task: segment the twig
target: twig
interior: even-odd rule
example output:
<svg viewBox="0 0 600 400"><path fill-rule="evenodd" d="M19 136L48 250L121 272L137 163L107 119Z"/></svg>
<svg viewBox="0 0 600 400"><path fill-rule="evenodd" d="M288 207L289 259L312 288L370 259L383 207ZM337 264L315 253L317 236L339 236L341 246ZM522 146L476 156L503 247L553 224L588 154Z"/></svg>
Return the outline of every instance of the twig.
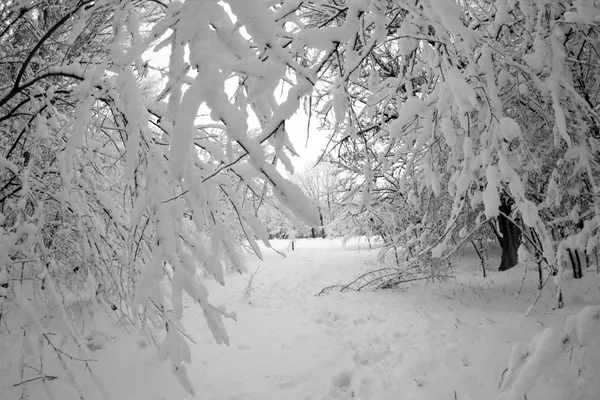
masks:
<svg viewBox="0 0 600 400"><path fill-rule="evenodd" d="M537 297L536 298L533 304L530 306L525 315L527 317L533 310L538 301L541 296L543 289L548 281L551 275L549 274L542 286L538 291Z"/></svg>
<svg viewBox="0 0 600 400"><path fill-rule="evenodd" d="M262 270L259 265L254 272L250 273L249 277L250 278L246 280L248 284L247 285L244 291L244 298L248 301L253 292L257 289L263 285L254 285L254 281L253 283L255 276Z"/></svg>
<svg viewBox="0 0 600 400"><path fill-rule="evenodd" d="M48 343L56 352L64 355L73 360L87 363L88 362L93 362L98 360L88 359L82 359L75 357L72 356L68 354L62 350L56 347L51 341L46 333L43 333L42 336L46 339Z"/></svg>
<svg viewBox="0 0 600 400"><path fill-rule="evenodd" d="M522 290L524 282L526 277L527 271L527 267L526 265L522 265L524 266L524 272L523 277L521 281L519 289L517 294L516 297L518 299ZM540 288L541 290L541 287Z"/></svg>
<svg viewBox="0 0 600 400"><path fill-rule="evenodd" d="M166 317L168 322L173 326L185 337L191 342L196 345L198 344L195 340L178 326L179 325L169 317L168 314L164 314ZM151 303L156 307L158 311L162 311L162 308L157 305L152 299Z"/></svg>
<svg viewBox="0 0 600 400"><path fill-rule="evenodd" d="M0 311L0 321L2 321L3 319L4 324L9 335L11 334L10 330L7 324L6 318L1 310ZM3 317L4 315L4 319Z"/></svg>
<svg viewBox="0 0 600 400"><path fill-rule="evenodd" d="M483 277L486 277L485 260L482 254L476 244L474 240L471 240L471 242L476 251L478 256L480 258L481 266L482 264Z"/></svg>
<svg viewBox="0 0 600 400"><path fill-rule="evenodd" d="M15 384L14 383L13 387L16 387L21 385L24 384L41 379L48 380L54 380L58 378L55 376L45 375L41 376L23 381Z"/></svg>
<svg viewBox="0 0 600 400"><path fill-rule="evenodd" d="M508 371L509 367L505 368L501 375L501 378L499 383L498 388L501 388L502 384L504 380L505 375Z"/></svg>

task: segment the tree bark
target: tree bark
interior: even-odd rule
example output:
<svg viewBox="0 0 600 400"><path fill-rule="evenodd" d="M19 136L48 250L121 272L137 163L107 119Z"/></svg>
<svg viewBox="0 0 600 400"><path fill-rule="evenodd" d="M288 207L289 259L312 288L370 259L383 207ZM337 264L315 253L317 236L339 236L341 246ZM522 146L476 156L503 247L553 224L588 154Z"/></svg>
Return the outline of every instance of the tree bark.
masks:
<svg viewBox="0 0 600 400"><path fill-rule="evenodd" d="M320 207L318 208L320 223L320 229L322 229L322 235L323 239L325 237L324 224L324 220L322 211ZM314 236L313 237L314 239Z"/></svg>
<svg viewBox="0 0 600 400"><path fill-rule="evenodd" d="M499 271L505 271L513 267L518 264L518 249L521 242L521 234L519 228L503 215L510 215L511 211L511 201L502 197L502 202L499 208L502 213L498 217L498 223L501 235L498 237L502 251L501 260Z"/></svg>
<svg viewBox="0 0 600 400"><path fill-rule="evenodd" d="M573 271L573 275L574 279L579 279L583 277L581 262L579 255L578 250L573 250L569 249L566 251L568 251ZM575 258L574 256L575 253Z"/></svg>

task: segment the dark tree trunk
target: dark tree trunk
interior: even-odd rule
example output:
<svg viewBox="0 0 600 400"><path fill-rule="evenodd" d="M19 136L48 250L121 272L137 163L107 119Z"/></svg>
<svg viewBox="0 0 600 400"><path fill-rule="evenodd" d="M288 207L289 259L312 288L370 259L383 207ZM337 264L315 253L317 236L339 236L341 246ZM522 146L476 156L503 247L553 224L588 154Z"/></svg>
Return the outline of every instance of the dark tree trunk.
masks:
<svg viewBox="0 0 600 400"><path fill-rule="evenodd" d="M325 237L324 224L324 220L321 208L320 207L318 208L320 223L320 227L322 230L322 235L323 239ZM314 236L313 237L314 239Z"/></svg>
<svg viewBox="0 0 600 400"><path fill-rule="evenodd" d="M580 255L579 250L575 250L576 260L578 266L578 270L579 278L582 278L583 276L583 266Z"/></svg>
<svg viewBox="0 0 600 400"><path fill-rule="evenodd" d="M501 271L505 271L513 267L518 264L518 249L521 242L521 234L519 228L502 214L510 215L512 203L507 199L503 197L501 205L499 208L502 213L498 217L498 223L500 231L500 235L498 237L502 251L501 262L499 269Z"/></svg>
<svg viewBox="0 0 600 400"><path fill-rule="evenodd" d="M313 226L311 229L311 237L314 239L316 237L315 233L315 229Z"/></svg>
<svg viewBox="0 0 600 400"><path fill-rule="evenodd" d="M576 279L581 279L583 276L583 266L581 258L579 253L580 253L578 249L569 250L569 251L573 265L574 277ZM577 228L581 231L584 227L583 219L576 224ZM586 262L586 266L588 266L587 255L583 258ZM575 252L575 260L573 260L573 255L572 257L571 252Z"/></svg>
<svg viewBox="0 0 600 400"><path fill-rule="evenodd" d="M570 250L570 249L566 251L568 251L571 263L572 264L573 274L574 279L579 279L583 277L581 262L578 251L576 250ZM575 254L575 258L573 254Z"/></svg>
<svg viewBox="0 0 600 400"><path fill-rule="evenodd" d="M544 285L543 284L543 274L541 261L539 261L538 264L538 290L542 290Z"/></svg>

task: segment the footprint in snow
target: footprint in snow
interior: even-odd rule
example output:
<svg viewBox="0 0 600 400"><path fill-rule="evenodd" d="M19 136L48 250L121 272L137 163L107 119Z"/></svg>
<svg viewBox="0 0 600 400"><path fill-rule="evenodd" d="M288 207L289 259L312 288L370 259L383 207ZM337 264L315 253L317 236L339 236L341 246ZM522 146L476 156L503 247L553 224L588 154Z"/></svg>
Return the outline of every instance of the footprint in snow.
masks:
<svg viewBox="0 0 600 400"><path fill-rule="evenodd" d="M376 364L380 362L386 358L390 354L390 350L388 346L379 350L371 350L357 351L354 356L353 360L357 366L364 366Z"/></svg>
<svg viewBox="0 0 600 400"><path fill-rule="evenodd" d="M353 371L344 371L334 376L331 381L331 385L329 393L333 398L340 400L354 399L354 392L351 387L353 376Z"/></svg>
<svg viewBox="0 0 600 400"><path fill-rule="evenodd" d="M327 311L322 314L319 318L314 319L317 323L326 325L330 327L337 327L341 328L346 326L347 324L348 317L334 312Z"/></svg>
<svg viewBox="0 0 600 400"><path fill-rule="evenodd" d="M286 380L278 384L279 389L286 390L294 389L298 387L298 383L294 381L290 380Z"/></svg>

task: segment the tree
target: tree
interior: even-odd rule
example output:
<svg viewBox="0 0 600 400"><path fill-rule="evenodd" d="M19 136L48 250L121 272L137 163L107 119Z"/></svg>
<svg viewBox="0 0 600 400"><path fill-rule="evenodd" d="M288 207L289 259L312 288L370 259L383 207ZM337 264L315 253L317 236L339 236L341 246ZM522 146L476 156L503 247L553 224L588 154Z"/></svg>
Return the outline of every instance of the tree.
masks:
<svg viewBox="0 0 600 400"><path fill-rule="evenodd" d="M307 225L318 225L318 215L310 200L274 167L280 161L289 164L286 153L290 147L284 123L309 81L302 66L294 64L301 73L286 103L272 102L276 84L285 76L285 61L267 60L269 36L250 20L252 15L267 17L264 6L255 12L243 2L232 3L235 15L239 15L263 48L257 52L255 42L240 34L223 5L211 2L69 1L7 2L0 5L0 49L2 53L0 108L0 169L0 276L17 277L34 273L31 281L10 280L10 296L3 296L3 307L17 307L27 321L23 326L27 338L43 337L41 350L69 372L81 362L99 390L109 397L89 363L63 357L74 349L58 347L62 337L70 337L84 359L88 359L85 342L66 312L58 311L66 329L51 337L35 313L44 313L43 300L31 297L30 293L46 293L45 297L63 311L63 292L85 293L122 319L131 321L156 345L161 359L170 361L173 371L186 391L194 393L185 371L189 353L181 325L183 291L199 303L218 344L230 342L222 319L236 316L208 302L206 290L196 274L199 267L224 284L223 261L234 271L245 271L240 254L243 239L260 255L255 236L269 246L267 231L259 223L247 197L262 198L262 185L268 185L279 203ZM147 50L164 46L171 48L168 70L156 96L145 88L144 77L153 67L143 56ZM240 87L230 104L224 87L232 76L240 76ZM57 364L27 360L46 376ZM258 131L249 129L247 106L259 117ZM197 121L201 106L211 111L212 121ZM170 282L172 294L168 297L159 289L162 281ZM82 386L72 382L79 397L83 397ZM227 54L217 61L212 54Z"/></svg>
<svg viewBox="0 0 600 400"><path fill-rule="evenodd" d="M258 210L257 216L266 229L270 238L285 239L289 239L298 234L298 232L302 232L302 223L276 204L269 194L267 194L263 203Z"/></svg>
<svg viewBox="0 0 600 400"><path fill-rule="evenodd" d="M314 166L310 165L306 165L303 169L294 173L292 180L310 197L317 203L320 223L321 236L325 237L325 226L331 221L331 217L333 210L337 203L336 194L336 188L337 172L334 166L330 163L322 162ZM312 238L316 236L315 227L310 229Z"/></svg>
<svg viewBox="0 0 600 400"><path fill-rule="evenodd" d="M512 211L512 200L507 198L506 196L501 196L501 203L499 207L500 213L497 219L499 232L494 231L497 235L502 250L501 263L499 267L500 272L507 270L518 264L518 250L521 240L521 234L518 227L509 219Z"/></svg>
<svg viewBox="0 0 600 400"><path fill-rule="evenodd" d="M423 224L441 226L434 241L423 243L418 255L430 253L437 257L446 257L452 253L452 238L462 214L482 206L481 217L485 220L499 220L506 233L512 237L527 226L533 236L523 239L545 263L551 273L562 269L569 258L567 248L592 249L597 241L597 223L590 196L584 195L586 223L559 238L559 246L554 245L550 228L560 216L563 204L554 193L563 193L554 182L584 181L579 193L593 192L598 171L593 154L597 135L598 115L595 110L596 80L586 84L586 77L595 77L598 69L588 64L596 58L596 25L579 4L564 2L553 4L542 13L534 4L511 8L503 2L491 3L418 2L414 5L398 1L340 2L310 8L303 16L310 29L326 27L330 45L320 44L324 52L334 48L335 55L316 90L315 108L323 126L333 130L330 153L350 171L365 176L361 183L365 205L371 201L373 191L390 188L408 197L427 198L431 192L438 198L448 192L451 206L442 221L436 221L423 209ZM519 240L515 238L505 245L504 269L515 264L514 251ZM390 171L397 174L396 183L389 182ZM516 217L522 218L523 225L515 229ZM542 194L551 186L550 199ZM313 37L304 31L308 44Z"/></svg>

